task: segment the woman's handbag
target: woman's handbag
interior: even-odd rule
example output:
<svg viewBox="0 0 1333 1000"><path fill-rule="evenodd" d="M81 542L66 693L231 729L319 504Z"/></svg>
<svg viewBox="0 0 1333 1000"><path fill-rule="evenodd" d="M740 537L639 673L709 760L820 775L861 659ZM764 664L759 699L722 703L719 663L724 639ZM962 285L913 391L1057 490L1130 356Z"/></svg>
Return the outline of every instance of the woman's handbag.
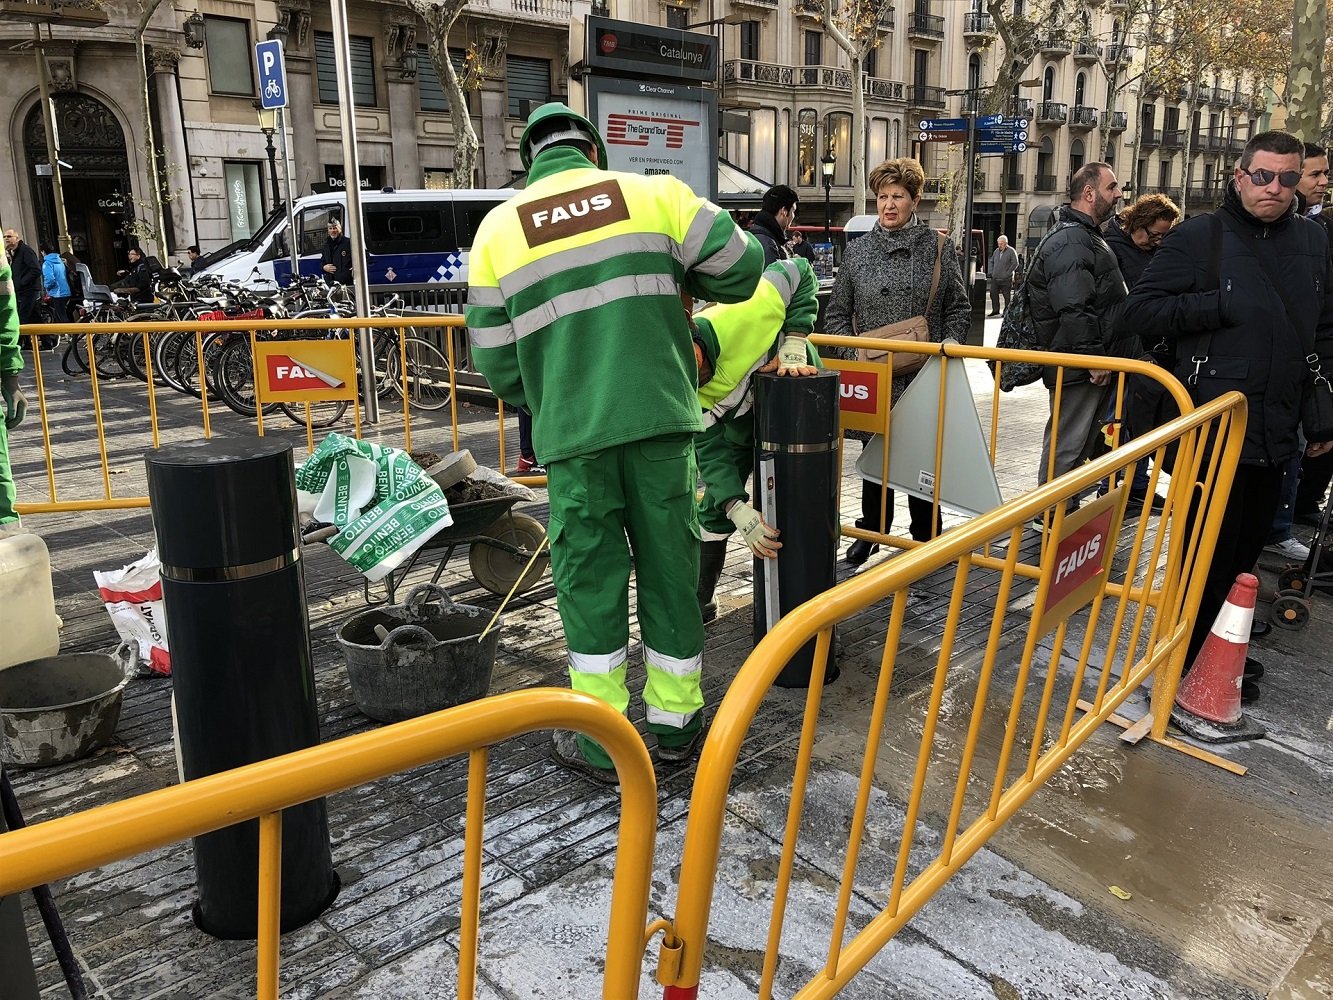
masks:
<svg viewBox="0 0 1333 1000"><path fill-rule="evenodd" d="M924 313L904 320L867 331L858 331L858 336L877 339L899 340L906 342L927 343L931 341L927 318L937 294L941 274L942 256L947 236L941 232L937 238L937 245L931 285ZM928 354L910 354L904 353L895 357L893 364L893 375L898 376L914 373L920 369L929 358ZM860 361L882 361L889 352L884 349L863 349L858 349L857 356Z"/></svg>

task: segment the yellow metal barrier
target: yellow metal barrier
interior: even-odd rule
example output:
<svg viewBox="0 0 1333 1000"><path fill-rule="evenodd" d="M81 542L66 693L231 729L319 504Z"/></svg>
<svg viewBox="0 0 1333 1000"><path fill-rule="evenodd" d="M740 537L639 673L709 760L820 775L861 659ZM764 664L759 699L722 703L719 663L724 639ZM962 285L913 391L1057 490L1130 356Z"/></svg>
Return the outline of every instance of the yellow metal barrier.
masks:
<svg viewBox="0 0 1333 1000"><path fill-rule="evenodd" d="M934 894L1142 683L1153 682L1152 710L1137 728L1161 743L1182 747L1165 732L1187 642L1244 436L1245 397L1232 392L1128 443L1115 451L848 580L783 617L747 659L718 709L701 757L690 806L676 915L667 932L658 975L669 1000L692 1000L697 996L730 779L743 741L776 676L803 645L815 638L814 667L796 756L759 997L771 998L824 692L824 668L834 626L886 599L891 607L854 806L846 820L847 848L822 971L795 994L799 998L831 998L863 968ZM910 754L919 719L919 744L900 830L890 884L856 885L858 858L865 845L894 670L904 633L909 587L942 569L954 574L945 627L922 715L896 730L894 749ZM965 740L936 739L947 685L969 667L955 641L970 576L985 579L990 622L977 673ZM1078 513L1066 513L1068 501L1116 474L1128 481L1145 458L1154 459L1150 489L1155 489L1174 449L1168 507L1159 520L1141 516L1127 546L1115 545L1126 510L1126 484ZM1105 520L1105 546L1073 601L1062 600L1057 586L1090 513ZM1011 630L1024 634L1012 696L993 681L998 661ZM845 941L855 888L887 898L887 904ZM1038 514L1047 518L1037 561L1026 574L1019 561L1025 530ZM980 761L979 738L988 720L1002 736L992 770ZM937 849L916 834L922 816L947 816ZM941 774L939 809L923 811L930 768ZM872 818L879 844L896 819L881 812ZM1032 576L1037 580L1032 608L1013 598ZM824 822L817 832L821 844L836 843L839 833ZM1053 635L1042 678L1038 641ZM1066 647L1077 660L1071 675L1058 669ZM984 624L986 612L972 606L968 623ZM1036 707L1025 705L1030 684L1039 691ZM1096 676L1095 694L1084 699L1085 680ZM1095 647L1102 658L1100 668L1089 665ZM999 538L1005 554L988 555Z"/></svg>
<svg viewBox="0 0 1333 1000"><path fill-rule="evenodd" d="M346 317L185 322L52 324L21 329L33 346L23 378L33 380L40 424L46 500L17 504L20 515L67 511L147 508L149 499L140 492L113 489L113 476L126 470L116 468L117 461L137 462L144 452L161 444L161 420L168 418L179 428L181 407L163 408L161 396L165 387L153 372L155 339L177 332L194 334L200 397L189 405L197 417L198 436L207 440L219 432L274 434L274 420L263 411L273 404L260 401L252 418L234 414L210 397L202 339L211 333L231 333L250 337L253 379L260 386L256 346L270 331L289 336L304 333L315 339L364 328L397 332L400 408L382 411L382 424L375 429L376 440L412 450L414 429L443 430L444 417L411 405L407 341L412 334L433 330L445 330L440 349L448 363L448 429L451 450L458 450L465 436L460 431L457 367L452 330L463 326L462 316L441 314L394 317ZM57 410L48 387L49 370L59 356L38 350L40 339L54 336L82 337L88 361L88 397L76 396L77 413ZM94 339L118 335L138 338L135 356L146 374L146 382L127 377L108 384L94 364ZM10 436L11 456L21 488L34 486L34 475L23 464L32 441L26 427ZM350 400L350 428L345 416L337 429L359 438L364 434L358 397ZM496 438L486 435L484 446L498 438L500 469L506 468L505 413L502 403L498 408ZM317 443L309 404L305 406L304 437L306 448L312 452ZM516 477L522 482L541 485L545 477ZM219 411L232 418L225 423L218 420Z"/></svg>
<svg viewBox="0 0 1333 1000"><path fill-rule="evenodd" d="M1025 402L1031 398L1032 390L1002 393L999 387L1003 366L1019 362L1038 363L1057 369L1058 375L1051 409L1054 413L1046 478L1053 478L1065 371L1073 369L1086 370L1091 359L1085 355L1032 352L969 346L956 343L907 343L902 341L819 334L813 334L810 341L819 347L864 348L886 351L884 359L872 362L850 362L826 358L825 365L841 372L871 373L876 410L855 422L856 427L889 437L892 417L889 401L895 356L918 355L988 362L992 367L987 445L993 468L1000 458L1001 402L1007 396ZM1114 374L1115 443L1119 444L1119 424L1124 411L1128 377L1141 376L1162 384L1184 414L1194 407L1187 391L1169 371L1151 363L1135 359L1097 357L1096 366ZM938 495L943 487L945 398L949 388L949 367L946 363L941 370L938 398L934 473L935 491L932 519L939 518ZM912 547L921 543L915 539L847 525L842 530L843 536L902 547ZM879 525L886 525L889 514L886 497L881 503ZM884 448L881 480L887 480L889 449ZM1036 387L1043 395L1043 416L1045 412L1045 394L1039 382Z"/></svg>
<svg viewBox="0 0 1333 1000"><path fill-rule="evenodd" d="M458 997L469 1000L475 995L486 779L487 747L507 738L553 727L581 732L600 742L613 760L621 782L621 806L602 993L604 1000L624 1000L638 995L657 816L655 773L646 747L628 719L599 700L563 689L533 689L494 697L283 756L0 835L0 897L252 819L259 819L258 1000L274 1000L278 996L281 810L449 756L470 754L460 921Z"/></svg>

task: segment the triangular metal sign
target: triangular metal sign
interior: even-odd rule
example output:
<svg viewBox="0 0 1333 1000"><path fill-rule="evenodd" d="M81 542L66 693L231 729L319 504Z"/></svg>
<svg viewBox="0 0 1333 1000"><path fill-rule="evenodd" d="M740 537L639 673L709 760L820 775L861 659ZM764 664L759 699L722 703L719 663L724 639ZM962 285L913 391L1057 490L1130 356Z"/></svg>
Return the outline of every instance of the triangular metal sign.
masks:
<svg viewBox="0 0 1333 1000"><path fill-rule="evenodd" d="M975 517L1003 503L963 359L935 355L923 366L891 411L888 485L930 502L938 488L940 508ZM864 448L856 464L861 477L880 484L883 467L883 436L876 434ZM935 469L941 376L948 364L943 410L944 444L937 481Z"/></svg>

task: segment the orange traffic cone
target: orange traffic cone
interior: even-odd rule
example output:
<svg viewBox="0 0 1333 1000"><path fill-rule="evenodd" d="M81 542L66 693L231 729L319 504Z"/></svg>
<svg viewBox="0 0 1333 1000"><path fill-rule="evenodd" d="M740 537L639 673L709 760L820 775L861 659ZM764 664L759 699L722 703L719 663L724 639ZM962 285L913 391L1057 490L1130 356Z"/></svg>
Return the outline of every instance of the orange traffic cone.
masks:
<svg viewBox="0 0 1333 1000"><path fill-rule="evenodd" d="M1258 578L1251 573L1241 573L1233 586L1188 674L1180 683L1172 716L1177 725L1191 735L1212 742L1221 742L1262 737L1265 732L1242 717L1241 690L1247 649L1258 589Z"/></svg>

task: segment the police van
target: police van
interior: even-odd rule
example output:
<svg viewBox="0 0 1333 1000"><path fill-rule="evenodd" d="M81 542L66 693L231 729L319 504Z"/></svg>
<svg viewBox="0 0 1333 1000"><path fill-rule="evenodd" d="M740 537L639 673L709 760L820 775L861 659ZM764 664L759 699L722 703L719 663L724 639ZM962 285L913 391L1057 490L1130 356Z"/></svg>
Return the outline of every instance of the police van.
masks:
<svg viewBox="0 0 1333 1000"><path fill-rule="evenodd" d="M361 192L368 284L377 285L466 282L468 257L477 228L487 212L516 194L514 189L385 190ZM284 212L273 215L258 232L220 260L208 262L197 271L243 283L285 283L291 272L288 215ZM346 220L346 193L326 193L299 198L295 204L296 243L301 274L321 274L320 257L327 240L326 226L330 219Z"/></svg>

